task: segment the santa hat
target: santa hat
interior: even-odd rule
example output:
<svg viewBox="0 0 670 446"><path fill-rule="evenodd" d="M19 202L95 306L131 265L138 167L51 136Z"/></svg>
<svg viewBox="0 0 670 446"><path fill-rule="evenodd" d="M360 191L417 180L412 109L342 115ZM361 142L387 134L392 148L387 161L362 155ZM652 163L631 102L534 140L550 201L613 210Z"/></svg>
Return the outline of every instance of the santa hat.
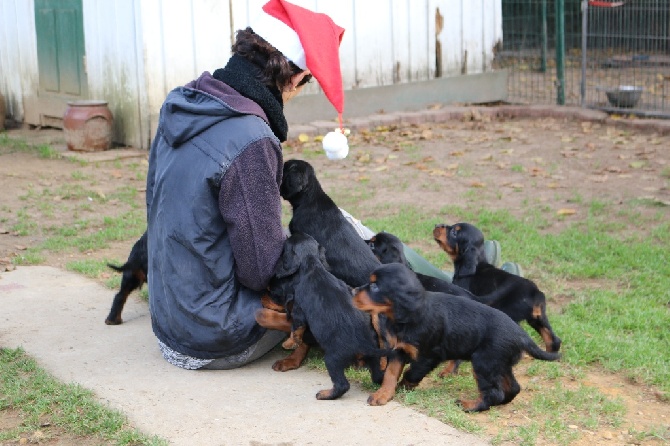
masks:
<svg viewBox="0 0 670 446"><path fill-rule="evenodd" d="M333 22L328 15L311 11L283 0L270 0L262 7L263 13L251 24L253 31L272 45L300 68L309 70L319 83L326 96L338 113L339 129L326 135L323 141L327 156L335 159L344 158L348 152L348 147L342 124L342 116L344 104L344 96L340 66L339 47L345 30Z"/></svg>

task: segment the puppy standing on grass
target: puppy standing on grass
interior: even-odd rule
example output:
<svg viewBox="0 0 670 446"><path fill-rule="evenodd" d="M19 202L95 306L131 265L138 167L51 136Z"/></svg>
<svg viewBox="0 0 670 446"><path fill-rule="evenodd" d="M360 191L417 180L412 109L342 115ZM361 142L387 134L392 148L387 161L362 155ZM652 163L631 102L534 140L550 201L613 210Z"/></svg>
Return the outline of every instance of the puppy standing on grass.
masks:
<svg viewBox="0 0 670 446"><path fill-rule="evenodd" d="M518 363L524 351L537 359L552 361L559 359L559 354L542 351L521 327L500 311L467 298L425 291L415 274L404 265L396 263L379 266L371 275L370 283L355 290L354 306L371 314L379 313L387 316L386 335L396 350L389 357L382 386L368 398L369 405L383 405L393 398L398 380L406 363L410 363L410 367L403 376L400 386L410 389L415 388L425 376L445 360L471 360L474 375L480 395L477 400L460 400L460 405L467 411L482 411L512 401L521 389L513 374L512 367Z"/></svg>
<svg viewBox="0 0 670 446"><path fill-rule="evenodd" d="M107 264L111 268L122 273L122 280L120 289L113 299L113 303L110 311L105 320L105 324L110 325L118 325L123 322L121 315L128 297L132 291L141 287L147 280L148 263L147 242L147 236L146 232L136 242L132 248L126 263L121 266Z"/></svg>
<svg viewBox="0 0 670 446"><path fill-rule="evenodd" d="M524 320L543 338L547 352L558 352L561 345L561 339L554 334L546 314L546 297L531 280L507 272L488 263L484 251L484 235L477 227L467 223L459 223L452 226L441 224L435 226L433 233L435 241L450 257L454 263L454 272L453 283L468 290L478 297L480 302L502 311L517 323Z"/></svg>
<svg viewBox="0 0 670 446"><path fill-rule="evenodd" d="M270 284L270 294L284 298L284 306L290 310L292 336L298 345L302 342L301 333L310 334L324 351L324 361L333 384L332 388L319 391L315 397L320 400L329 400L338 398L348 391L350 386L344 372L346 368L361 359L370 370L372 381L379 384L384 376L380 366L380 358L385 352L377 348L375 335L368 315L354 307L352 301L352 289L343 281L336 277L328 271L323 249L310 235L294 232L286 241L283 252L278 262L274 277ZM267 309L259 309L256 314L256 318L260 325L264 325Z"/></svg>

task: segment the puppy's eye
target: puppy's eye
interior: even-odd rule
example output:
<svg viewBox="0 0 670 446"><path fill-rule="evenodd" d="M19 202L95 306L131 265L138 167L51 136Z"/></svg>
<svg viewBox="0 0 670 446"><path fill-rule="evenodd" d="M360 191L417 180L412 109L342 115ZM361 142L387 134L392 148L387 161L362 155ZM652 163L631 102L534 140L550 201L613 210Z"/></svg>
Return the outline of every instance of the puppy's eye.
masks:
<svg viewBox="0 0 670 446"><path fill-rule="evenodd" d="M379 292L379 289L376 283L375 282L371 282L373 283L370 283L370 287L369 287L371 292L375 293Z"/></svg>
<svg viewBox="0 0 670 446"><path fill-rule="evenodd" d="M457 231L456 227L452 227L451 231L450 231L452 236L456 236L458 231Z"/></svg>

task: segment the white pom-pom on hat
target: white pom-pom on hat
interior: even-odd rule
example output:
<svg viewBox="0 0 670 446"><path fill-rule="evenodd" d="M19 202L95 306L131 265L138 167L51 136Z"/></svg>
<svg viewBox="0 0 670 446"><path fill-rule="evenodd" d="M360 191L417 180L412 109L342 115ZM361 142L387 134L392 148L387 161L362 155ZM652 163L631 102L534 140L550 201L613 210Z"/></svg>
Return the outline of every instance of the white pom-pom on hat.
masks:
<svg viewBox="0 0 670 446"><path fill-rule="evenodd" d="M347 138L341 128L338 128L333 131L327 133L323 139L322 144L328 158L332 160L338 160L343 159L348 155L349 149Z"/></svg>

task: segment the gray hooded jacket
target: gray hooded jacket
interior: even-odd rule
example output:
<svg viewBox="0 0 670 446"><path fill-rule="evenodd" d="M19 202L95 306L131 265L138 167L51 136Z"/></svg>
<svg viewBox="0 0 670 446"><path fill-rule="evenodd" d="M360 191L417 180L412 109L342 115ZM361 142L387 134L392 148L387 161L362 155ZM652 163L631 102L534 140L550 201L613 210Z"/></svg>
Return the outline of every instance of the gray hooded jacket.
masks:
<svg viewBox="0 0 670 446"><path fill-rule="evenodd" d="M147 203L149 264L148 283L153 331L159 340L177 352L202 359L214 359L240 353L258 340L265 331L255 323L254 313L260 306L260 296L271 276L282 249L285 236L281 223L281 199L279 193L282 168L281 145L269 127L264 112L257 104L206 73L197 80L170 93L162 107L156 137L151 146L146 196Z"/></svg>

